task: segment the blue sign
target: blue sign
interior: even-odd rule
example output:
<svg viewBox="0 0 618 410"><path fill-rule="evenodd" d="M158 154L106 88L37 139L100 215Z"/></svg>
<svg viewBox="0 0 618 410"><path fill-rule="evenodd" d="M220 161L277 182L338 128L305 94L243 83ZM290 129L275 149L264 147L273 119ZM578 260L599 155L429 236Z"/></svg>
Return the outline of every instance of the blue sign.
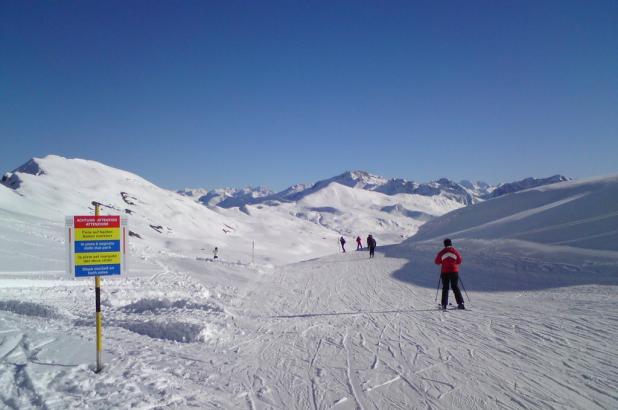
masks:
<svg viewBox="0 0 618 410"><path fill-rule="evenodd" d="M120 264L110 264L106 265L91 265L75 266L75 277L101 276L110 275L119 275L121 270L120 268Z"/></svg>
<svg viewBox="0 0 618 410"><path fill-rule="evenodd" d="M75 241L75 253L94 252L120 252L120 240L113 240L111 241Z"/></svg>

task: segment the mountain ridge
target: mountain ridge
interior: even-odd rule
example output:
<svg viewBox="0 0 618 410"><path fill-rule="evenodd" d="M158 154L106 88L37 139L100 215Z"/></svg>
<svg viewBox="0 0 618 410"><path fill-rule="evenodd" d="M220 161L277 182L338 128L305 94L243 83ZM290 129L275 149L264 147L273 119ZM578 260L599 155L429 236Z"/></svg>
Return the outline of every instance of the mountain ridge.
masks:
<svg viewBox="0 0 618 410"><path fill-rule="evenodd" d="M208 206L219 206L225 208L238 207L275 201L282 202L298 201L306 196L326 187L333 182L352 188L378 192L391 196L401 194L415 194L425 196L443 196L467 206L504 195L539 186L570 180L571 179L558 174L547 178L537 178L529 177L521 180L493 185L480 181L473 182L465 180L458 182L443 177L433 181L421 183L400 178L385 178L365 171L346 171L336 176L318 181L312 184L299 184L293 185L279 192L275 192L265 187L227 188L218 188L210 190L199 188L176 191L183 195L191 196Z"/></svg>
<svg viewBox="0 0 618 410"><path fill-rule="evenodd" d="M89 212L90 201L95 200L104 204L106 212L125 213L131 216L133 229L138 238L165 244L166 238L182 236L194 242L202 240L222 244L235 242L230 238L265 238L268 242L278 235L298 236L297 232L326 238L342 235L354 237L370 233L379 238L382 244L396 243L415 234L421 225L453 210L485 201L484 197L492 192L492 186L482 182L466 182L462 185L445 178L422 184L400 178L389 179L363 171L349 171L314 183L293 185L278 193L264 187L226 188L213 190L195 189L172 191L160 188L137 175L90 160L64 158L53 154L42 158L33 158L2 177L2 184L29 200L43 204L49 215ZM530 179L519 185L513 183L504 189L511 191L528 187L541 180Z"/></svg>

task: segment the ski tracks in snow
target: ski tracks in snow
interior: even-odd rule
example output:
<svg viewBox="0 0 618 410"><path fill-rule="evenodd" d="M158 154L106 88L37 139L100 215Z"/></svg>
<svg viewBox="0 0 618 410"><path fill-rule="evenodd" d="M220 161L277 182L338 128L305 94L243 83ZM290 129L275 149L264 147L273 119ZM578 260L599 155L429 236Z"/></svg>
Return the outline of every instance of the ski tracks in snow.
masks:
<svg viewBox="0 0 618 410"><path fill-rule="evenodd" d="M121 405L143 407L206 407L260 409L372 409L531 408L597 409L618 408L618 349L614 339L618 332L618 295L612 286L584 286L532 292L509 293L471 292L473 311L438 311L434 306L435 291L396 280L391 275L409 261L378 256L367 260L365 252L349 252L313 261L280 267L236 289L216 288L216 304L208 288L162 264L160 269L173 279L162 291L155 279L134 279L106 283L105 291L114 294L114 304L106 304L106 371L94 378L86 364L92 362L92 316L86 312L90 294L89 286L27 290L32 301L45 296L48 305L4 298L0 308L0 384L15 389L5 395L0 391L0 405L9 408L60 408L64 406L112 408ZM59 348L65 361L58 363L51 359ZM72 303L68 291L81 294ZM45 324L44 334L34 331ZM199 329L210 330L197 338ZM56 302L62 309L50 309Z"/></svg>
<svg viewBox="0 0 618 410"><path fill-rule="evenodd" d="M435 290L416 287L397 281L390 276L404 261L379 257L373 260L363 260L366 255L360 252L282 267L268 281L264 281L243 304L245 316L237 315L242 327L260 323L261 337L246 345L230 371L229 382L238 391L251 392L251 386L235 382L258 374L270 391L266 401L255 396L250 408L370 409L385 408L591 408L610 408L618 406L618 353L613 338L618 332L618 313L614 307L618 297L609 293L600 301L596 292L603 289L590 287L588 292L574 292L568 288L542 292L512 293L474 293L474 311L439 311L432 309ZM603 316L597 313L602 304L608 308ZM561 308L563 299L570 300L568 309Z"/></svg>

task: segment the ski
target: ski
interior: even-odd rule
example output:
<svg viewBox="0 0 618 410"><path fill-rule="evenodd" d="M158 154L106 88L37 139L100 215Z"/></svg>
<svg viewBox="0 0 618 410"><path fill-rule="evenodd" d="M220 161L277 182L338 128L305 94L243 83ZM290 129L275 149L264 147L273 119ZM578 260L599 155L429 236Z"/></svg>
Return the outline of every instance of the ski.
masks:
<svg viewBox="0 0 618 410"><path fill-rule="evenodd" d="M446 309L445 309L440 305L439 304L437 309L440 311L446 311L457 310L466 311L470 311L470 308L460 309L458 307L451 304L450 303Z"/></svg>

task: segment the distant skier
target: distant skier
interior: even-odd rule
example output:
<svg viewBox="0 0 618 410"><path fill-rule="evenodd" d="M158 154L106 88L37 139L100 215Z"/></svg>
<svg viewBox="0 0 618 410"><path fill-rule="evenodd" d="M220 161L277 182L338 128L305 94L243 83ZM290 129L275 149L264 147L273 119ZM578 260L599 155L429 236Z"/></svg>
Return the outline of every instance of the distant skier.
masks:
<svg viewBox="0 0 618 410"><path fill-rule="evenodd" d="M357 236L356 240L357 246L357 250L362 250L362 241L360 237L361 236Z"/></svg>
<svg viewBox="0 0 618 410"><path fill-rule="evenodd" d="M345 244L346 242L343 236L341 236L339 240L340 243L342 248L343 253L347 252L345 250Z"/></svg>
<svg viewBox="0 0 618 410"><path fill-rule="evenodd" d="M373 258L374 256L375 249L377 245L375 238L370 234L367 238L367 245L369 249L369 254L370 258Z"/></svg>
<svg viewBox="0 0 618 410"><path fill-rule="evenodd" d="M465 309L464 302L461 292L458 286L459 278L459 266L462 262L462 258L460 254L452 245L452 241L449 239L444 239L444 247L437 255L435 259L435 263L441 266L441 280L443 285L441 303L442 309L445 310L448 303L449 284L453 291L458 305L458 309Z"/></svg>
<svg viewBox="0 0 618 410"><path fill-rule="evenodd" d="M214 259L218 259L218 247L215 247L213 251L213 257Z"/></svg>

